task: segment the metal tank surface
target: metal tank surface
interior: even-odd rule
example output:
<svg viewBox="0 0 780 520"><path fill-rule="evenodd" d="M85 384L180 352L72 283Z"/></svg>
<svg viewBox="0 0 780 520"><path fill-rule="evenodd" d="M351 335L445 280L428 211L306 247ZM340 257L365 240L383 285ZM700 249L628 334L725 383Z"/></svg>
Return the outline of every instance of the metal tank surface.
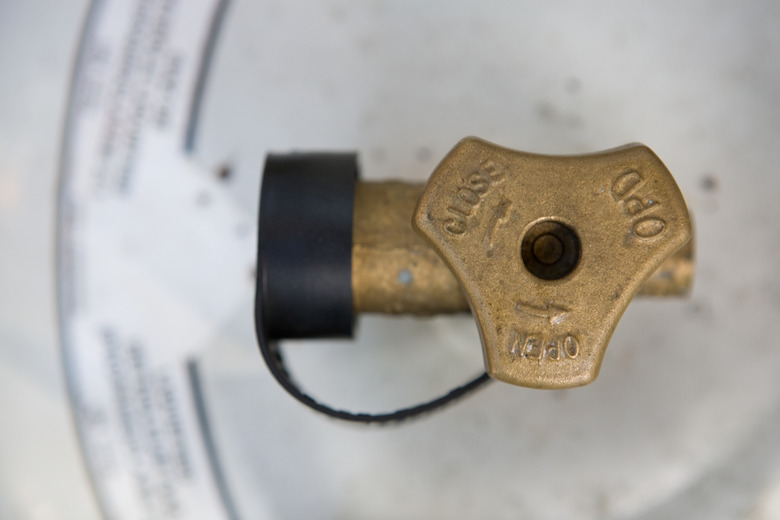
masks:
<svg viewBox="0 0 780 520"><path fill-rule="evenodd" d="M34 0L0 5L0 309L0 518L41 519L533 518L538 519L775 519L780 511L780 345L775 327L780 309L780 177L774 172L780 132L780 9L775 2L590 2L536 3L199 0L195 2ZM580 324L609 341L597 379L587 386L554 390L491 384L454 404L396 425L354 425L321 416L290 398L269 373L258 353L254 325L258 200L265 156L300 151L357 152L362 179L355 186L352 305L363 314L355 323L355 340L283 340L286 365L304 391L330 406L375 414L431 399L484 371L482 343L504 316L485 304L483 335L467 310L496 279L453 269L465 254L450 236L463 235L470 209L450 215L435 187L454 189L455 144L471 135L538 157L582 156L634 142L646 144L663 162L652 185L678 213L640 222L628 208L630 176L606 185L598 219L621 218L639 235L655 236L663 219L673 251L687 240L683 206L691 216L694 243L663 263L645 261L640 294L683 296L665 299L616 297L623 315L617 326L594 313ZM602 288L583 255L595 238L575 220L588 204L575 201L528 227L516 252L528 270L553 285L573 272L594 275L566 305L587 315L588 291ZM495 215L475 247L497 249L508 208L490 199ZM583 380L556 375L535 387L575 386ZM573 341L563 337L555 356L577 360ZM527 373L511 364L504 378L528 382ZM525 303L523 320L552 310ZM397 225L406 213L425 238ZM628 149L655 164L646 147ZM528 154L509 155L507 161L533 161ZM621 253L618 247L601 253L604 261ZM472 139L465 146L493 146Z"/></svg>

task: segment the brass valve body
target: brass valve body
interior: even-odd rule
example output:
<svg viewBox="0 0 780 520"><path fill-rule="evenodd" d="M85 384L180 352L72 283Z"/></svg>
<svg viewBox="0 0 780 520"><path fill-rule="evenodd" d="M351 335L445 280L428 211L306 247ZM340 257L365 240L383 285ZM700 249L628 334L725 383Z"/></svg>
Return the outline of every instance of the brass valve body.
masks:
<svg viewBox="0 0 780 520"><path fill-rule="evenodd" d="M411 313L425 315L472 310L479 328L487 373L494 378L517 385L544 388L566 388L586 384L596 379L607 344L621 315L635 294L681 296L689 290L693 277L692 230L685 202L672 176L653 152L643 145L631 145L601 153L579 156L544 156L509 150L475 138L464 139L443 159L425 186L397 182L358 183L355 194L352 259L353 312Z"/></svg>
<svg viewBox="0 0 780 520"><path fill-rule="evenodd" d="M426 184L395 181L358 181L355 190L352 265L353 304L355 313L406 314L425 316L439 314L470 312L468 302L458 281L442 259L412 227L411 218ZM682 297L690 292L694 273L693 242L691 241L667 259L641 286L637 295L648 297Z"/></svg>

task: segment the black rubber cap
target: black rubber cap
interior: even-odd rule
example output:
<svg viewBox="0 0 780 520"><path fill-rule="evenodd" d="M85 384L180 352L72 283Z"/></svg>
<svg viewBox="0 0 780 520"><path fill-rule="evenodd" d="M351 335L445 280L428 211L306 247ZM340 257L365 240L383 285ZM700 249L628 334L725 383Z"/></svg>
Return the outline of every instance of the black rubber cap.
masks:
<svg viewBox="0 0 780 520"><path fill-rule="evenodd" d="M356 413L332 407L317 401L298 387L285 366L279 339L351 336L354 323L352 302L351 269L354 193L358 172L356 155L351 154L295 154L267 156L261 194L258 245L258 270L255 309L256 332L261 353L272 375L287 392L303 404L330 417L361 423L386 423L404 420L435 410L477 389L491 379L485 373L437 398L422 403L386 413Z"/></svg>
<svg viewBox="0 0 780 520"><path fill-rule="evenodd" d="M266 160L261 191L258 243L257 287L255 312L264 314L257 317L269 339L296 338L351 337L354 324L351 277L354 192L358 175L357 156L353 154L308 153L284 155L269 155Z"/></svg>

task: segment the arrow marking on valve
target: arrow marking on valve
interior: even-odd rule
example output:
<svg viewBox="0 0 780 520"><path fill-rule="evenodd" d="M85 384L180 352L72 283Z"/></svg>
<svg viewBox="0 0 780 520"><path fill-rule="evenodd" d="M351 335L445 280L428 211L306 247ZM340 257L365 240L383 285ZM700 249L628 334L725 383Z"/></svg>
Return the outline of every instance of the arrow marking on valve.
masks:
<svg viewBox="0 0 780 520"><path fill-rule="evenodd" d="M488 228L483 241L483 246L488 250L493 250L493 238L496 228L506 219L509 207L511 206L511 200L503 199L495 206L492 209L493 214L488 224Z"/></svg>
<svg viewBox="0 0 780 520"><path fill-rule="evenodd" d="M515 306L516 310L532 316L547 319L551 325L554 325L561 322L566 316L569 311L564 307L553 304L548 304L544 306L539 306L518 301Z"/></svg>

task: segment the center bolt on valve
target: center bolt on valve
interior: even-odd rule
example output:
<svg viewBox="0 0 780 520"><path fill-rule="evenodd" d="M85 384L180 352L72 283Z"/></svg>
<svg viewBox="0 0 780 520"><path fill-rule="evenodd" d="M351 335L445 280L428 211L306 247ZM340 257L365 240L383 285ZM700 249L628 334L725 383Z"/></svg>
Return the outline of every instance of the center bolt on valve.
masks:
<svg viewBox="0 0 780 520"><path fill-rule="evenodd" d="M635 295L682 296L690 290L694 273L691 222L683 196L669 171L650 149L638 143L594 154L575 156L547 156L515 151L475 138L465 138L441 161L426 184L359 181L355 154L308 154L270 155L266 162L261 195L258 246L258 269L255 317L261 353L278 382L302 403L334 417L361 422L397 421L435 408L483 384L490 378L521 386L550 389L569 388L588 384L597 377L608 342L623 312ZM278 343L280 339L352 336L355 316L361 312L426 315L469 311L476 317L487 373L433 401L385 414L352 413L327 407L301 391L285 369Z"/></svg>

